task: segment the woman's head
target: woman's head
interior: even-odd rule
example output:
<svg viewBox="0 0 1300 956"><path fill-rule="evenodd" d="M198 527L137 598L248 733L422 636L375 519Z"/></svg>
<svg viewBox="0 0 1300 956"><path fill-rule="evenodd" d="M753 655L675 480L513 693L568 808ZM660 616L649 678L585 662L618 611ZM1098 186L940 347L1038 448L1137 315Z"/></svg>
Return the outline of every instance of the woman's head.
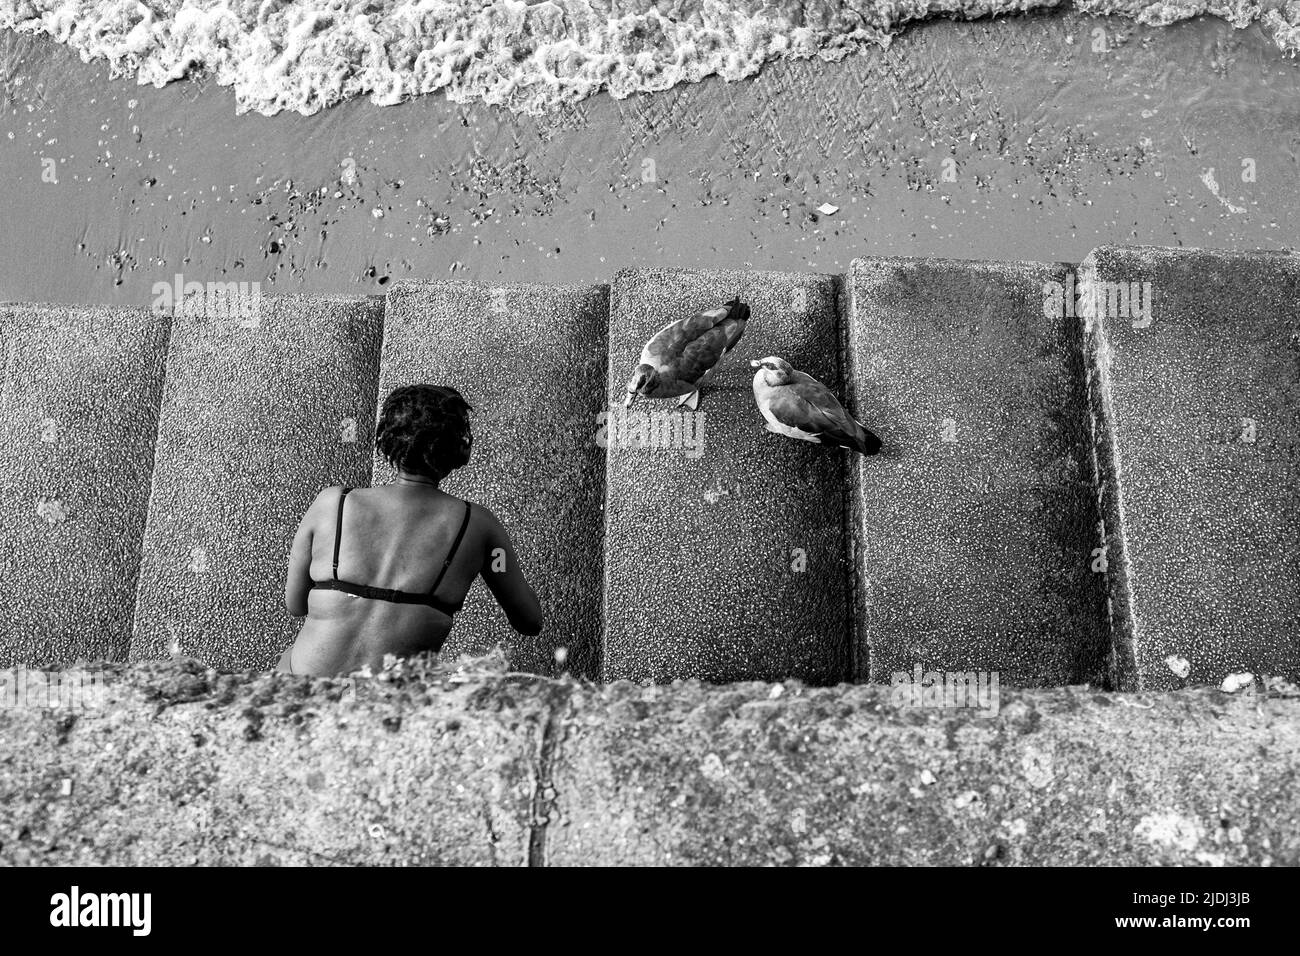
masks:
<svg viewBox="0 0 1300 956"><path fill-rule="evenodd" d="M397 388L388 395L383 404L377 429L376 444L379 452L396 468L437 481L468 462L472 443L468 414L472 409L455 388L421 384Z"/></svg>

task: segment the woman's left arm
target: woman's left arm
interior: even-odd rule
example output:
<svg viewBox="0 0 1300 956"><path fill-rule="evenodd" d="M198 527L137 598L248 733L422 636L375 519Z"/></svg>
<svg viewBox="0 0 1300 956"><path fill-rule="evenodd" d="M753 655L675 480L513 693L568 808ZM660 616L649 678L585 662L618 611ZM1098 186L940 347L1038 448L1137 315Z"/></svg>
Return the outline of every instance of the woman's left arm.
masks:
<svg viewBox="0 0 1300 956"><path fill-rule="evenodd" d="M303 517L294 536L289 556L284 598L286 610L292 617L304 617L308 611L308 594L311 588L310 566L312 553L312 527L317 506L320 499L319 494Z"/></svg>

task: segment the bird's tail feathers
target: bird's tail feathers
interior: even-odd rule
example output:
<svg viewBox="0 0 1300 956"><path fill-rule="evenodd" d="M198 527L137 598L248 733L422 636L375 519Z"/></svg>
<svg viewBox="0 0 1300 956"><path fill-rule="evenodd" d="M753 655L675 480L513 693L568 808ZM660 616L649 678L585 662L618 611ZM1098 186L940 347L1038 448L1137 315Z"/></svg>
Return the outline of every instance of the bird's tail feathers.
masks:
<svg viewBox="0 0 1300 956"><path fill-rule="evenodd" d="M855 437L857 441L853 447L861 453L868 456L877 454L880 450L882 443L879 437L857 422L853 422L857 427Z"/></svg>
<svg viewBox="0 0 1300 956"><path fill-rule="evenodd" d="M835 444L855 450L864 455L869 456L877 454L881 447L881 439L854 419L850 419L847 429L835 433L827 432L823 434L823 441L829 440Z"/></svg>
<svg viewBox="0 0 1300 956"><path fill-rule="evenodd" d="M728 310L728 319L738 319L743 322L748 320L750 316L750 310L748 305L741 301L739 297L737 296L725 304Z"/></svg>
<svg viewBox="0 0 1300 956"><path fill-rule="evenodd" d="M716 326L725 332L726 338L723 352L731 352L744 334L750 313L749 307L736 298L726 304L728 311L726 317Z"/></svg>

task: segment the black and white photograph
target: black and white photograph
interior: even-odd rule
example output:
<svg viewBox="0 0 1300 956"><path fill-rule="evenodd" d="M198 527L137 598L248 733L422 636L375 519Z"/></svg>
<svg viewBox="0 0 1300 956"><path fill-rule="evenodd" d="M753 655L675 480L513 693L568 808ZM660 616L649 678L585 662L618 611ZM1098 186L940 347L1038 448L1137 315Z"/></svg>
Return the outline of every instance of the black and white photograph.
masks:
<svg viewBox="0 0 1300 956"><path fill-rule="evenodd" d="M278 909L308 905L263 868L952 868L1070 870L1073 920L1110 938L1168 928L1234 945L1268 922L1242 873L1300 864L1300 48L1298 0L0 0L0 863L34 900L5 914L42 929L168 939L187 881L229 866ZM962 881L964 900L1006 898L997 881Z"/></svg>

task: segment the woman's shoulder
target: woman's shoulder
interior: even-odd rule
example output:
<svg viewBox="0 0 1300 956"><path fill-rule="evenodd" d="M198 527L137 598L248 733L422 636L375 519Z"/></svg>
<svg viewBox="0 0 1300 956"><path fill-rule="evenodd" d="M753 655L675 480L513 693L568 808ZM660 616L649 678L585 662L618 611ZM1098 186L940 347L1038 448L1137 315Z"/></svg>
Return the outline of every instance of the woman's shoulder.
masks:
<svg viewBox="0 0 1300 956"><path fill-rule="evenodd" d="M470 527L478 527L491 534L497 529L503 528L502 524L493 511L481 503L465 498L452 496L457 503L455 507L467 510L468 514Z"/></svg>
<svg viewBox="0 0 1300 956"><path fill-rule="evenodd" d="M337 507L345 491L349 493L356 489L339 485L332 485L324 487L318 491L308 508L308 512L327 507Z"/></svg>

